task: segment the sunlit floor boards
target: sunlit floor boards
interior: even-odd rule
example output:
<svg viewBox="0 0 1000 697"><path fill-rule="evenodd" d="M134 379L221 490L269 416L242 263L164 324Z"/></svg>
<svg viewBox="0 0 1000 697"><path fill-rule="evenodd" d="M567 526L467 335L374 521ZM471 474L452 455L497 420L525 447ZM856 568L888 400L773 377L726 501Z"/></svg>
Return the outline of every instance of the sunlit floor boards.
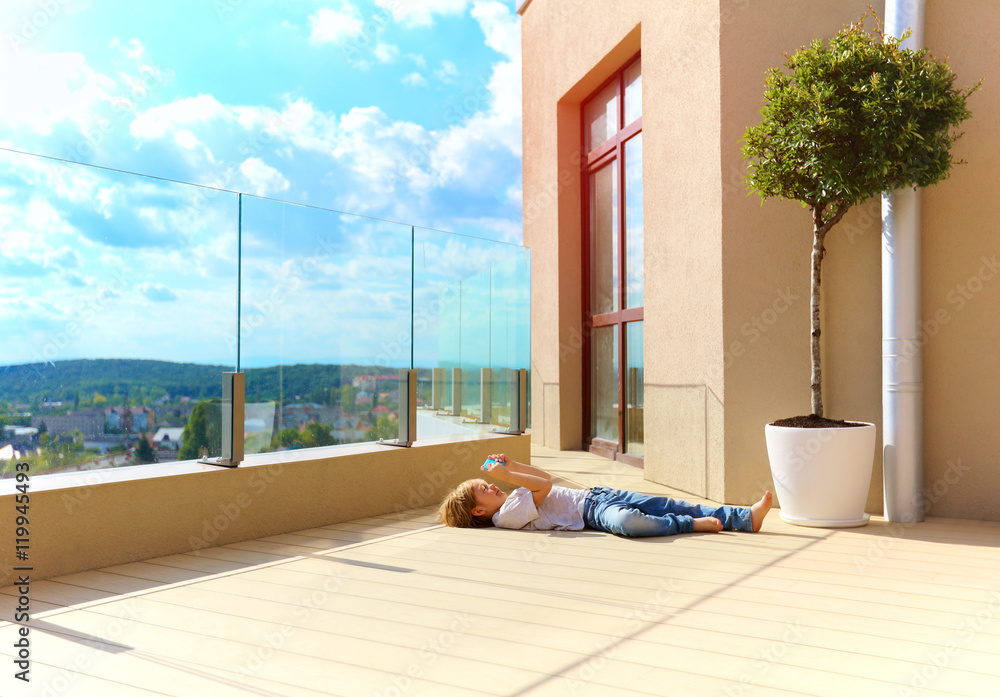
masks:
<svg viewBox="0 0 1000 697"><path fill-rule="evenodd" d="M167 694L182 697L363 695L367 697L514 695L713 695L739 697L746 695L993 695L1000 685L1000 524L938 519L907 527L874 520L866 528L838 531L795 528L770 516L761 534L727 533L632 541L594 532L548 534L498 530L453 530L437 526L432 509L421 509L37 582L31 585L31 684L15 680L14 588L0 592L0 695L142 696ZM642 480L640 471L581 453L561 453L535 448L535 462L578 485L607 485L662 494L668 491Z"/></svg>

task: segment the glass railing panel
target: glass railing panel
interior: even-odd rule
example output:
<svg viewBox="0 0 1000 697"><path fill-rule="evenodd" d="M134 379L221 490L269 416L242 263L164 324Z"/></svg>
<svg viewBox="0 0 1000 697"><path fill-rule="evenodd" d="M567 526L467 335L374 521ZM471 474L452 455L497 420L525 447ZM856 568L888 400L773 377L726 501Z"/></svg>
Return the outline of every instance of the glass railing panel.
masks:
<svg viewBox="0 0 1000 697"><path fill-rule="evenodd" d="M220 448L217 409L205 400L221 398L222 374L236 366L237 198L232 193L5 151L0 152L0 315L5 335L0 352L0 473L7 477L16 461L28 462L34 475L183 460L188 453L218 455ZM194 417L206 427L196 433L189 427Z"/></svg>
<svg viewBox="0 0 1000 697"><path fill-rule="evenodd" d="M490 267L475 272L461 281L461 297L462 301L460 339L462 379L462 404L461 415L475 421L480 421L483 414L481 400L482 368L489 368L491 344L490 320L491 287L490 280Z"/></svg>
<svg viewBox="0 0 1000 697"><path fill-rule="evenodd" d="M491 369L489 414L483 415L482 370L497 365L501 368L517 358L508 347L501 348L501 359L494 359L497 342L509 342L508 328L495 326L497 319L505 317L505 311L497 308L496 269L510 266L511 270L501 272L500 280L507 298L502 299L505 309L513 302L514 287L519 279L523 283L524 303L528 296L527 273L511 280L510 275L524 255L525 248L468 235L416 228L414 237L415 363L420 370L443 369L445 385L439 411L423 409L417 435L446 435L483 431L509 420L509 399L502 375ZM460 369L460 408L456 414L453 388L456 368ZM508 404L498 417L495 406L499 400ZM521 367L529 367L526 354Z"/></svg>
<svg viewBox="0 0 1000 697"><path fill-rule="evenodd" d="M492 392L492 416L495 423L510 427L512 370L529 369L526 385L530 391L530 250L522 248L514 255L491 268L491 309L490 318L491 334L490 366L495 382ZM529 406L529 416L527 422L530 427L530 392L526 401Z"/></svg>
<svg viewBox="0 0 1000 697"><path fill-rule="evenodd" d="M0 293L0 314L8 333L0 357L0 474L26 458L38 474L220 456L222 372L237 369L246 371L245 452L251 453L397 437L398 369L416 367L419 413L418 438L471 432L482 421L495 425L509 423L509 371L527 365L527 255L523 248L470 235L448 233L133 174L5 152L0 155L0 271L6 282ZM483 368L491 369L489 414L483 408Z"/></svg>
<svg viewBox="0 0 1000 697"><path fill-rule="evenodd" d="M417 411L417 439L430 438L469 433L461 418L454 416L454 371L461 368L462 258L465 247L455 247L456 237L442 232L415 227L413 242L414 305L413 309L414 323L413 341L414 365L418 372L418 385L421 377L426 377L429 383L430 399Z"/></svg>
<svg viewBox="0 0 1000 697"><path fill-rule="evenodd" d="M246 374L246 454L398 438L399 369L411 367L411 227L323 209L242 195L241 253L240 367Z"/></svg>
<svg viewBox="0 0 1000 697"><path fill-rule="evenodd" d="M443 370L443 386L441 404L443 410L454 416L458 416L454 398L455 392L454 388L455 370L461 370L462 282L458 281L440 290L438 307L440 308L437 318L438 322L434 346L438 356L428 356L431 365ZM423 342L418 338L415 343L415 347L420 347Z"/></svg>

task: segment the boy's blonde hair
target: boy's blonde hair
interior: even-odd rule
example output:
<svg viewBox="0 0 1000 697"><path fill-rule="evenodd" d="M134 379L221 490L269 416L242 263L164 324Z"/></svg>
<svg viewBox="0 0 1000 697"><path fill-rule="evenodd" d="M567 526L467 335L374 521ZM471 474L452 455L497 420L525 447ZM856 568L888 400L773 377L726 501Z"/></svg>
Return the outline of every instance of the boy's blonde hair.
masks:
<svg viewBox="0 0 1000 697"><path fill-rule="evenodd" d="M473 516L472 511L477 505L473 492L473 485L482 480L472 479L464 482L447 495L440 506L439 513L444 524L450 527L483 527L492 525L491 516Z"/></svg>

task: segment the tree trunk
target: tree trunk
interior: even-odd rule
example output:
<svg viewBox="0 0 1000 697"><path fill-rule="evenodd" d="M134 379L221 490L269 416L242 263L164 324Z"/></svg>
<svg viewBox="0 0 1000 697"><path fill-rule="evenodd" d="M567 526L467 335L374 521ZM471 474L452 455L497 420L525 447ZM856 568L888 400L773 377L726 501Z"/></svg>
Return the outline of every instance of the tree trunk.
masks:
<svg viewBox="0 0 1000 697"><path fill-rule="evenodd" d="M821 293L821 272L822 262L825 255L824 240L828 227L822 223L823 206L817 206L813 208L814 225L814 235L811 259L812 260L810 302L811 318L811 382L812 414L823 418L821 350L821 326L820 315Z"/></svg>

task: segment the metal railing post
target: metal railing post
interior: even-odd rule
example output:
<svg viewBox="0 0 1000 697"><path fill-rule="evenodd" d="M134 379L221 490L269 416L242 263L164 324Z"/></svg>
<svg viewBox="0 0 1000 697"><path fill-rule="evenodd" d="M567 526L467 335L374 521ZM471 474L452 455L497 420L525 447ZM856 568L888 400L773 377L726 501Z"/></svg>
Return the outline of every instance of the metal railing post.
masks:
<svg viewBox="0 0 1000 697"><path fill-rule="evenodd" d="M452 368L452 415L457 417L461 416L462 404L462 368Z"/></svg>
<svg viewBox="0 0 1000 697"><path fill-rule="evenodd" d="M413 369L400 369L399 374L399 390L398 439L394 441L379 440L379 444L402 447L410 447L417 437L417 371Z"/></svg>
<svg viewBox="0 0 1000 697"><path fill-rule="evenodd" d="M527 415L527 390L526 369L513 369L511 373L510 388L510 425L506 431L495 431L499 433L514 435L521 435L526 431Z"/></svg>
<svg viewBox="0 0 1000 697"><path fill-rule="evenodd" d="M221 457L201 459L202 463L231 468L237 467L244 458L245 392L245 372L223 372L223 394L221 406Z"/></svg>
<svg viewBox="0 0 1000 697"><path fill-rule="evenodd" d="M441 410L443 404L445 380L445 370L442 368L432 368L432 390L431 407L436 410Z"/></svg>
<svg viewBox="0 0 1000 697"><path fill-rule="evenodd" d="M481 410L480 423L489 424L491 420L492 394L491 395L492 381L492 372L490 368L481 368Z"/></svg>

